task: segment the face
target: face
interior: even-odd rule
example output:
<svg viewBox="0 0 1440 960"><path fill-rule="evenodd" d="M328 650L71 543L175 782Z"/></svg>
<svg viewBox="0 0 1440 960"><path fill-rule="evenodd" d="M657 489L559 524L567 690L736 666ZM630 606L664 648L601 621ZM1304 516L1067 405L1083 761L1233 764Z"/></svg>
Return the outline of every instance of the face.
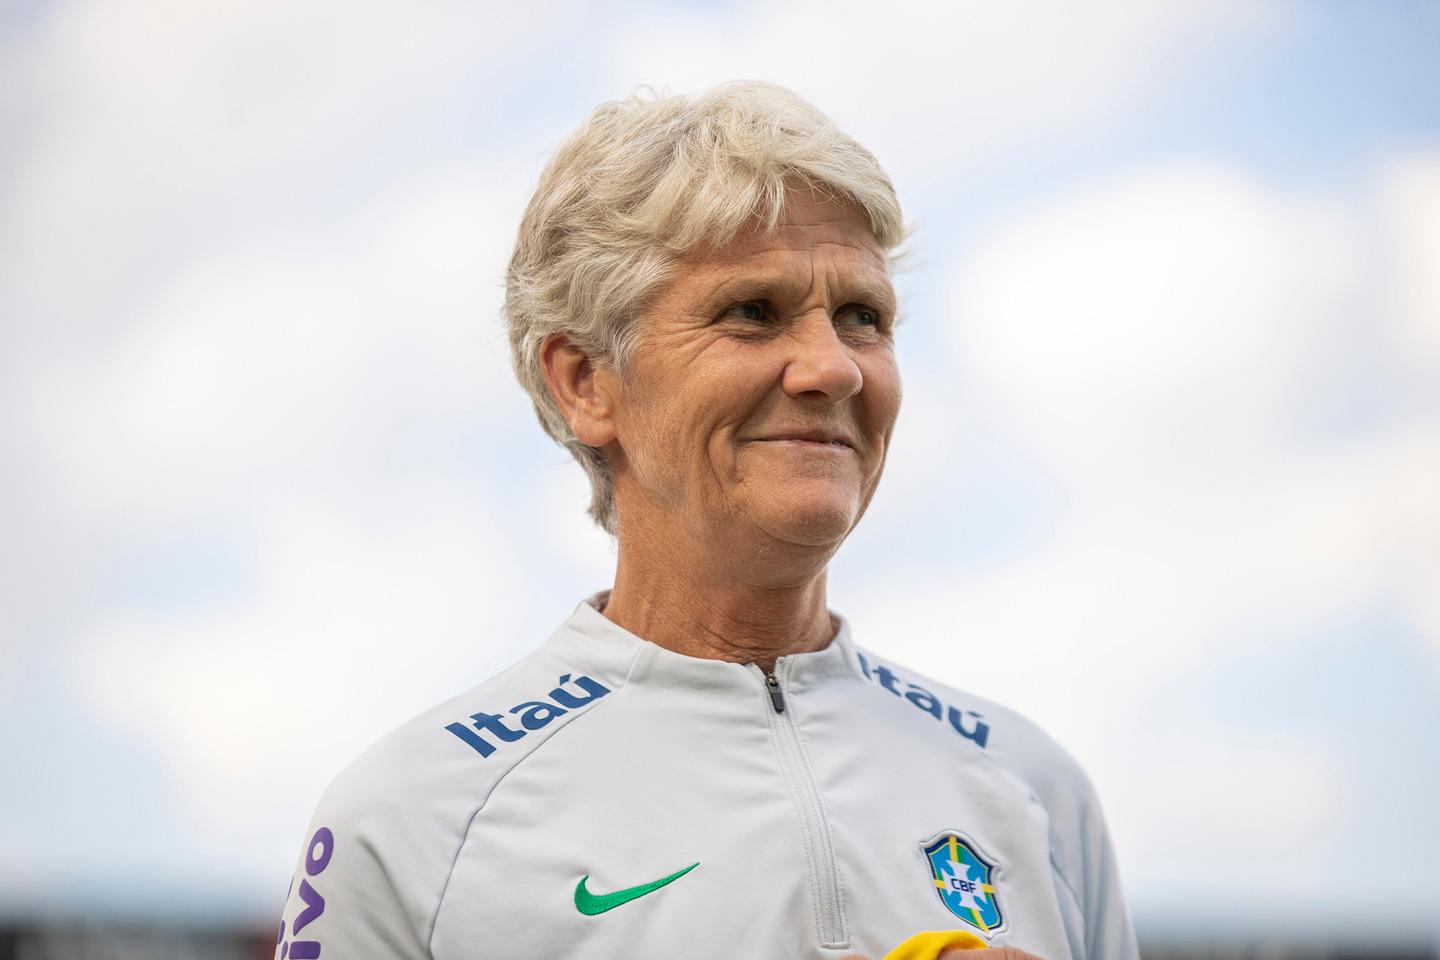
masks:
<svg viewBox="0 0 1440 960"><path fill-rule="evenodd" d="M850 206L797 189L790 194L785 219L772 235L749 230L723 251L685 263L640 318L639 345L623 378L618 378L612 411L615 439L606 448L614 470L623 532L634 519L654 530L682 524L695 534L720 538L755 532L796 545L837 546L860 519L878 484L902 395L891 335L896 306L885 258L862 213Z"/></svg>

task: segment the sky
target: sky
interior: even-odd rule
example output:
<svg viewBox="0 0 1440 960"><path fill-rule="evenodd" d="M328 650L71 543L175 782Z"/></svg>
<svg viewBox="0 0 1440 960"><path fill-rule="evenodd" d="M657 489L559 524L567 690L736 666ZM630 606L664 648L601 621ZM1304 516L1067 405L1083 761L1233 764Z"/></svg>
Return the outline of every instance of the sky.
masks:
<svg viewBox="0 0 1440 960"><path fill-rule="evenodd" d="M1285 932L1367 938L1434 936L1440 889L1440 500L1440 6L1417 3L865 3L599 4L172 2L9 3L0 15L0 584L0 917L79 914L268 924L277 914L311 808L329 779L374 737L521 658L613 575L614 549L584 514L589 492L579 467L544 436L511 372L500 312L502 274L521 213L550 150L596 106L647 85L685 94L733 77L788 85L877 154L914 228L897 339L906 396L880 492L830 568L830 600L867 648L1030 715L1079 758L1100 788L1141 934L1222 939Z"/></svg>

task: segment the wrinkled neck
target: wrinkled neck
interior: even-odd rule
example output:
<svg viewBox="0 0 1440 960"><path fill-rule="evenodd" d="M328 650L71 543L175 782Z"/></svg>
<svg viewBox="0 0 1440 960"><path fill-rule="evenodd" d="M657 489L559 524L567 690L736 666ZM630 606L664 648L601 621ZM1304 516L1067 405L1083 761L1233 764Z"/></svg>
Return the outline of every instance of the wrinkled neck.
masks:
<svg viewBox="0 0 1440 960"><path fill-rule="evenodd" d="M623 556L617 571L616 582L601 613L607 618L630 632L660 646L691 657L758 664L769 673L777 657L824 649L839 629L826 608L826 577L823 567L814 577L794 583L765 584L712 576L705 572L651 565L626 567Z"/></svg>

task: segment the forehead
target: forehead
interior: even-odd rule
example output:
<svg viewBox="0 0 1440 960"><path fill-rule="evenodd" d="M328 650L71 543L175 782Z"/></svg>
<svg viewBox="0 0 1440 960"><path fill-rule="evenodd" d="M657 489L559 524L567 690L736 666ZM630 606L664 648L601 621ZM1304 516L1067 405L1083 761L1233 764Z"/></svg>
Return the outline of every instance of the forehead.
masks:
<svg viewBox="0 0 1440 960"><path fill-rule="evenodd" d="M707 250L682 260L682 269L671 292L696 294L749 282L784 287L799 285L809 288L818 273L873 299L894 301L885 252L876 241L865 214L849 202L827 198L805 187L789 191L785 208L775 228L767 231L760 222L752 222L725 247Z"/></svg>

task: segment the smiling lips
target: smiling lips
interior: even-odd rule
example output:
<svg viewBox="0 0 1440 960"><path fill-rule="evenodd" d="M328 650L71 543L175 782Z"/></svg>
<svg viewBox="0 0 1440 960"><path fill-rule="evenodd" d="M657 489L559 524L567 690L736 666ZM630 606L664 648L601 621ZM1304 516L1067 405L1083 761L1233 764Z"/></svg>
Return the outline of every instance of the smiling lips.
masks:
<svg viewBox="0 0 1440 960"><path fill-rule="evenodd" d="M814 430L789 433L769 437L759 438L762 442L783 443L798 448L822 450L854 450L854 445L845 434L837 432Z"/></svg>

